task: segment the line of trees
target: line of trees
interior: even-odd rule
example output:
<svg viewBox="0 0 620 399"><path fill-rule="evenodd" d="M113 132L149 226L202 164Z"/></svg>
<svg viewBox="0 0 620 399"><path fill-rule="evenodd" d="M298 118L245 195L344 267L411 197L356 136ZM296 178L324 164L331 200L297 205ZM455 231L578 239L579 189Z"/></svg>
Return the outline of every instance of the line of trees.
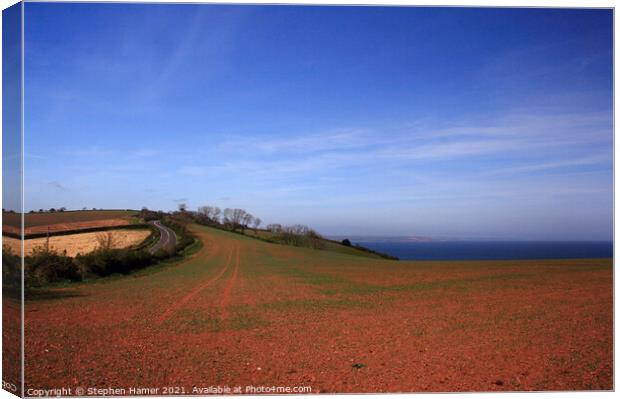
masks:
<svg viewBox="0 0 620 399"><path fill-rule="evenodd" d="M265 228L272 233L274 241L284 244L305 247L309 247L317 249L325 249L326 246L323 237L318 234L315 230L307 226L299 224L288 226L283 226L279 224L269 224Z"/></svg>
<svg viewBox="0 0 620 399"><path fill-rule="evenodd" d="M215 206L206 205L198 208L197 212L193 214L194 221L203 224L215 226L232 231L244 233L246 229L252 228L257 236L258 230L262 222L260 218L254 216L243 209L237 208L229 208L221 209ZM283 226L280 224L268 224L265 229L273 234L269 237L263 237L262 239L283 244L304 247L309 247L319 249L324 249L326 245L324 239L314 230L307 226L299 224L288 226ZM185 211L184 214L192 214L191 212Z"/></svg>
<svg viewBox="0 0 620 399"><path fill-rule="evenodd" d="M230 208L221 209L215 206L207 206L198 207L198 216L204 218L210 224L220 225L230 230L244 232L245 229L254 228L255 234L263 221L258 217L256 217L243 209L237 208L232 209Z"/></svg>
<svg viewBox="0 0 620 399"><path fill-rule="evenodd" d="M182 203L178 207L178 211L173 214L175 218L204 225L211 226L243 234L248 229L254 230L254 235L263 240L282 244L319 249L326 248L326 240L310 227L299 224L284 226L280 224L268 224L265 230L273 234L260 237L258 232L262 222L261 218L255 216L241 208L226 208L222 209L216 206L206 205L198 207L196 212L188 210L186 204ZM153 212L144 207L140 215L146 220L154 220L166 216L161 212Z"/></svg>
<svg viewBox="0 0 620 399"><path fill-rule="evenodd" d="M51 213L60 212L64 212L68 209L65 207L61 207L57 209L55 208L50 208L49 210L39 209L38 211L32 210L31 210L27 212L31 214L39 212L40 213ZM8 210L8 211L4 208L2 208L2 212L5 213L17 213L13 210ZM92 209L95 210L95 208ZM84 210L86 209L85 207Z"/></svg>

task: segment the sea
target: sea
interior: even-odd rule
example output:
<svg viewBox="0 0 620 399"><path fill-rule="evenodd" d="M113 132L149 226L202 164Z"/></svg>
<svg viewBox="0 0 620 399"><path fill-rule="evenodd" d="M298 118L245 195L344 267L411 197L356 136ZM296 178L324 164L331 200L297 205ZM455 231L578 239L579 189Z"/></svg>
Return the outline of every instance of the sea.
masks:
<svg viewBox="0 0 620 399"><path fill-rule="evenodd" d="M351 240L354 244L358 244L370 249L394 256L402 260L504 260L527 259L559 259L582 258L613 258L613 241L588 241L584 242L558 241L454 241L405 242L375 241L357 241Z"/></svg>

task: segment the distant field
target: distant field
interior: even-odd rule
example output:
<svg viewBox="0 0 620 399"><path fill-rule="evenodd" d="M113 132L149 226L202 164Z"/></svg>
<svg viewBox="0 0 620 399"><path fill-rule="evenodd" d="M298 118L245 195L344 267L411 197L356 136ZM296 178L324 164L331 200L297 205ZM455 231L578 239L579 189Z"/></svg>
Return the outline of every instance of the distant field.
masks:
<svg viewBox="0 0 620 399"><path fill-rule="evenodd" d="M71 211L48 213L29 213L25 215L25 235L45 233L49 231L52 233L58 232L102 227L106 227L127 225L132 223L132 216L136 214L136 211L119 210L99 210L95 211ZM11 213L3 213L3 232L19 234L20 220L19 214Z"/></svg>
<svg viewBox="0 0 620 399"><path fill-rule="evenodd" d="M124 248L138 244L144 240L150 235L151 231L147 229L116 229L103 232L94 232L53 236L49 238L50 248L60 252L66 251L68 256L73 257L79 253L83 254L91 252L98 247L98 237L109 233L113 235L113 248ZM28 256L34 248L46 246L46 238L35 238L24 240L25 252ZM12 249L14 253L19 253L20 249L20 240L8 237L3 237L3 245L7 245Z"/></svg>
<svg viewBox="0 0 620 399"><path fill-rule="evenodd" d="M190 258L154 273L93 284L79 284L46 293L49 299L25 299L25 334L26 388L57 386L73 387L176 386L190 396L195 384L238 386L310 386L313 392L419 392L613 389L613 260L597 259L505 261L391 261L273 244L212 228L191 226L204 245Z"/></svg>

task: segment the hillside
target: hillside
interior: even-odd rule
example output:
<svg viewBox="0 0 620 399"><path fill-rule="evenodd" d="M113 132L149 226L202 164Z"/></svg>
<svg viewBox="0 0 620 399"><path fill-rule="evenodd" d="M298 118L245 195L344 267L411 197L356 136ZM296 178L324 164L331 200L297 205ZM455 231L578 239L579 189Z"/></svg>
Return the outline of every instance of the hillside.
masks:
<svg viewBox="0 0 620 399"><path fill-rule="evenodd" d="M198 380L209 385L310 386L313 392L444 391L611 389L612 385L613 301L612 291L613 275L612 260L519 261L487 262L393 262L339 253L273 244L217 229L191 225L204 246L186 260L153 273L48 291L45 299L27 298L25 322L27 387L80 385L105 389L110 386L179 386L189 395ZM71 325L56 323L52 320L71 320Z"/></svg>
<svg viewBox="0 0 620 399"><path fill-rule="evenodd" d="M361 247L346 246L336 241L322 238L320 240L322 250L357 256L365 257L373 259L384 259L388 258L387 256ZM274 233L266 230L260 230L254 231L250 229L246 229L246 236L256 238L272 242L276 241Z"/></svg>

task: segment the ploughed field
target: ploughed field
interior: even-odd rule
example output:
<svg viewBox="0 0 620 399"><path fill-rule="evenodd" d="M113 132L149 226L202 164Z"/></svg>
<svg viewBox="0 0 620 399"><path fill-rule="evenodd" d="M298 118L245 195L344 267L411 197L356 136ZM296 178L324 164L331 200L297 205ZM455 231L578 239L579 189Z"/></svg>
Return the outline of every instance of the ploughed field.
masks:
<svg viewBox="0 0 620 399"><path fill-rule="evenodd" d="M24 235L53 233L120 226L132 224L132 219L136 212L125 210L97 210L93 211L68 211L51 213L47 212L27 213L24 217ZM20 214L4 212L3 215L3 233L16 234L20 234L21 219Z"/></svg>
<svg viewBox="0 0 620 399"><path fill-rule="evenodd" d="M313 392L387 392L612 389L612 259L596 260L425 262L395 262L333 252L281 246L209 228L192 226L205 245L185 261L152 273L53 290L43 299L28 300L25 307L25 368L26 390L63 387L102 388L158 387L177 387L176 393L202 393L192 389L213 386L310 386Z"/></svg>

